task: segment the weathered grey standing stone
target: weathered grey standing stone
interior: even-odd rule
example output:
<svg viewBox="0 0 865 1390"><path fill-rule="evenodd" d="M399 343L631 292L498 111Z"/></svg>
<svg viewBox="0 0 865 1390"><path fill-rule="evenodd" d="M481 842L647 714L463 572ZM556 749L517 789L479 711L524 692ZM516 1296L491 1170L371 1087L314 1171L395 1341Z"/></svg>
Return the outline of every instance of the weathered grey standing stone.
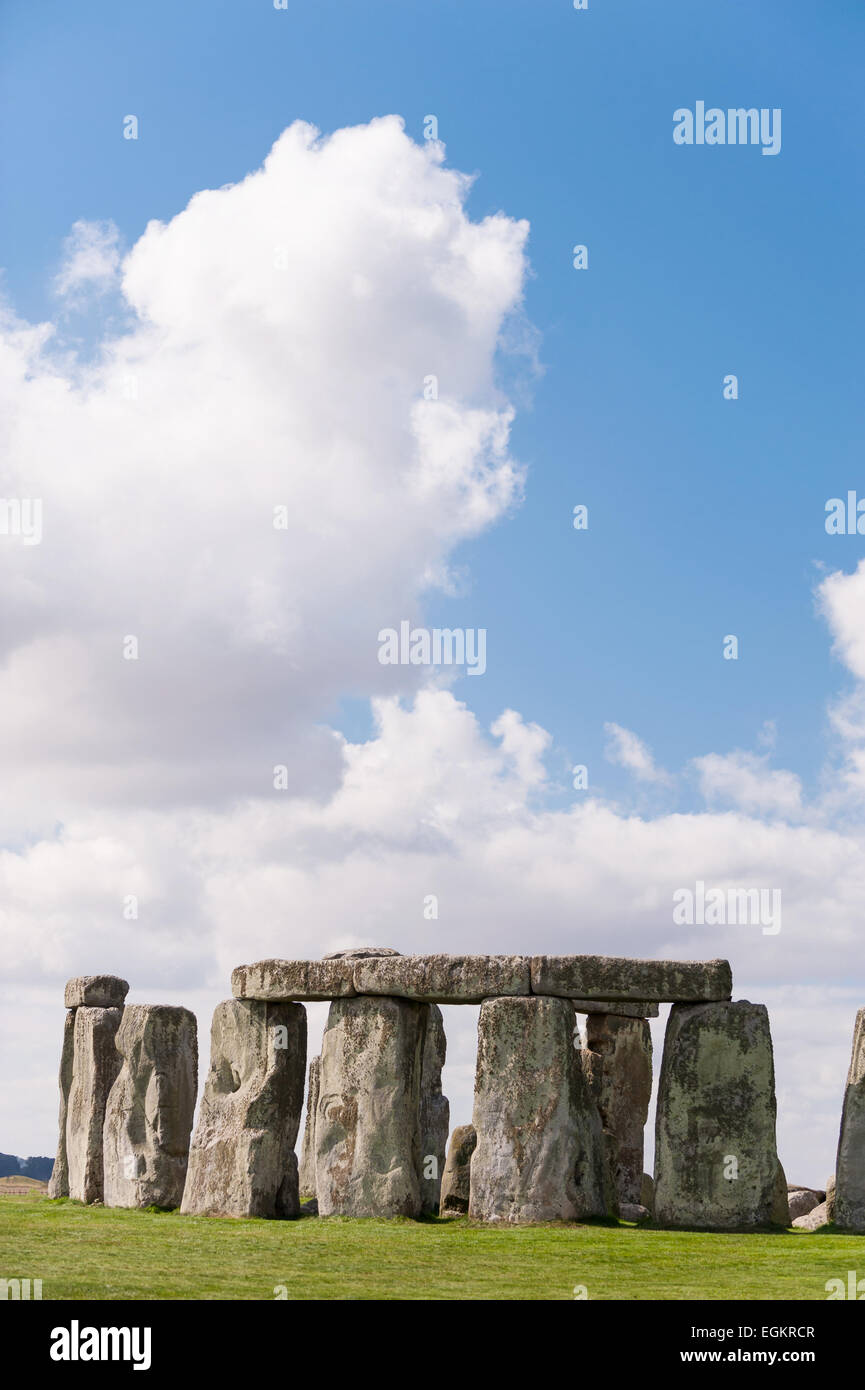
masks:
<svg viewBox="0 0 865 1390"><path fill-rule="evenodd" d="M105 1169L105 1206L178 1208L182 1200L197 1087L197 1033L195 1016L187 1009L175 1006L133 1004L125 1008L115 1043L122 1063L106 1105L103 1138Z"/></svg>
<svg viewBox="0 0 865 1390"><path fill-rule="evenodd" d="M533 995L559 996L583 1001L593 998L609 1001L632 1000L656 1002L673 1001L697 1001L729 999L732 988L732 977L729 962L719 959L703 962L663 961L584 955L568 956L536 956L531 958L531 991Z"/></svg>
<svg viewBox="0 0 865 1390"><path fill-rule="evenodd" d="M659 1004L655 1002L620 1000L616 1001L610 1000L574 998L570 1001L578 1014L610 1014L623 1017L640 1018L653 1018L659 1016Z"/></svg>
<svg viewBox="0 0 865 1390"><path fill-rule="evenodd" d="M530 995L530 975L529 958L521 956L470 956L435 954L362 959L354 962L353 981L357 995L384 995L440 1004L481 1003L485 998L497 996Z"/></svg>
<svg viewBox="0 0 865 1390"><path fill-rule="evenodd" d="M232 993L234 997L278 1001L320 1001L343 997L352 997L356 993L353 983L353 962L351 957L340 957L318 961L266 960L235 968L232 973Z"/></svg>
<svg viewBox="0 0 865 1390"><path fill-rule="evenodd" d="M604 1127L613 1137L612 1165L615 1188L619 1205L640 1206L643 1167L644 1131L652 1089L652 1044L649 1024L643 1019L591 1013L587 1018L586 1037L588 1050L603 1057L598 1102Z"/></svg>
<svg viewBox="0 0 865 1390"><path fill-rule="evenodd" d="M294 1146L299 1128L306 1060L306 1011L300 1003L232 1000L219 1004L214 1013L211 1032L211 1061L194 1138L191 1147L182 1204L183 1213L240 1217L289 1218L299 1215L298 1168Z"/></svg>
<svg viewBox="0 0 865 1390"><path fill-rule="evenodd" d="M425 1032L422 1056L419 1114L420 1144L420 1176L421 1208L423 1213L439 1215L442 1177L445 1166L449 1124L449 1102L442 1092L442 1071L446 1058L446 1040L442 1013L436 1004L424 1005L426 1012Z"/></svg>
<svg viewBox="0 0 865 1390"><path fill-rule="evenodd" d="M834 1220L836 1184L836 1178L834 1173L827 1178L826 1186L825 1201L828 1220Z"/></svg>
<svg viewBox="0 0 865 1390"><path fill-rule="evenodd" d="M777 1202L780 1167L776 1150L774 1064L768 1016L765 1006L739 1001L673 1006L667 1026L657 1106L655 1157L655 1219L660 1225L722 1230L755 1227L784 1221Z"/></svg>
<svg viewBox="0 0 865 1390"><path fill-rule="evenodd" d="M477 1137L472 1124L456 1127L451 1136L441 1185L440 1212L442 1216L457 1214L464 1215L468 1212L470 1193L470 1171L471 1159L476 1147Z"/></svg>
<svg viewBox="0 0 865 1390"><path fill-rule="evenodd" d="M402 999L362 997L332 1001L322 1043L319 1100L315 1119L316 1189L320 1216L336 1214L360 1217L418 1216L421 1210L419 1112L422 1053L426 1015L422 1005Z"/></svg>
<svg viewBox="0 0 865 1390"><path fill-rule="evenodd" d="M646 1208L652 1216L654 1213L654 1181L651 1175L643 1172L641 1182L640 1204Z"/></svg>
<svg viewBox="0 0 865 1390"><path fill-rule="evenodd" d="M65 1005L67 1009L74 1009L78 1007L94 1007L109 1008L122 1007L129 990L129 982L111 975L74 977L67 982L65 988Z"/></svg>
<svg viewBox="0 0 865 1390"><path fill-rule="evenodd" d="M518 997L487 999L480 1011L473 1123L478 1143L471 1161L470 1216L480 1220L519 1223L578 1219L605 1214L604 1179L604 1143L599 1113L585 1081L579 1053L574 1044L574 1010L567 999Z"/></svg>
<svg viewBox="0 0 865 1390"><path fill-rule="evenodd" d="M860 1009L857 1014L854 1030L851 1058L845 1090L836 1163L833 1218L838 1229L856 1233L865 1233L865 1009Z"/></svg>
<svg viewBox="0 0 865 1390"><path fill-rule="evenodd" d="M69 1197L88 1204L103 1200L103 1125L109 1093L119 1071L120 1061L114 1043L124 1011L120 1008L79 1007L74 1010L73 1074L68 1098L66 1122L66 1144Z"/></svg>
<svg viewBox="0 0 865 1390"><path fill-rule="evenodd" d="M66 1131L68 1103L73 1077L74 1041L74 1011L70 1010L66 1012L59 1075L60 1100L58 1148L51 1177L48 1186L48 1196L52 1199L69 1196L68 1164L66 1142Z"/></svg>
<svg viewBox="0 0 865 1390"><path fill-rule="evenodd" d="M299 1174L299 1192L301 1197L314 1198L316 1193L315 1182L315 1120L318 1104L320 1084L320 1057L314 1057L309 1064L305 1122Z"/></svg>

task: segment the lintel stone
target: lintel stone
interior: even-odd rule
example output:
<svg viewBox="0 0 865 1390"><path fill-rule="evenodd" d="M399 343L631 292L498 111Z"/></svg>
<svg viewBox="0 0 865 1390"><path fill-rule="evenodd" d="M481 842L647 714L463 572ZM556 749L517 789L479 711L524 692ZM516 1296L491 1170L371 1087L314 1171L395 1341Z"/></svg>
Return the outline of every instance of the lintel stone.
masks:
<svg viewBox="0 0 865 1390"><path fill-rule="evenodd" d="M232 973L232 993L235 998L286 1001L317 1001L353 997L355 993L352 977L353 962L349 957L318 961L267 960L237 967Z"/></svg>
<svg viewBox="0 0 865 1390"><path fill-rule="evenodd" d="M531 958L531 989L533 994L585 999L597 998L605 1001L628 1000L663 1002L702 1002L728 1000L732 992L732 976L729 962L719 959L701 962L642 960L627 958L585 955L567 956L536 956Z"/></svg>

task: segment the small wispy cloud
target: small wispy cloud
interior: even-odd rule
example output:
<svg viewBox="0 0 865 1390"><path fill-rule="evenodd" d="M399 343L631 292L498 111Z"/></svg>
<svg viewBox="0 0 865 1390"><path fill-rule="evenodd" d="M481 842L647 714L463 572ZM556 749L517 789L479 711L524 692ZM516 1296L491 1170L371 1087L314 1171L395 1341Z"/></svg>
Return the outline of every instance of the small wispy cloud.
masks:
<svg viewBox="0 0 865 1390"><path fill-rule="evenodd" d="M54 287L57 294L68 301L76 302L91 294L102 295L117 286L120 262L120 229L111 221L96 221L78 220L73 225L70 233L64 242L64 261L54 281Z"/></svg>
<svg viewBox="0 0 865 1390"><path fill-rule="evenodd" d="M615 723L608 722L603 725L608 739L605 754L607 760L625 768L634 774L639 780L657 784L669 785L672 780L669 773L657 766L648 747L635 733Z"/></svg>

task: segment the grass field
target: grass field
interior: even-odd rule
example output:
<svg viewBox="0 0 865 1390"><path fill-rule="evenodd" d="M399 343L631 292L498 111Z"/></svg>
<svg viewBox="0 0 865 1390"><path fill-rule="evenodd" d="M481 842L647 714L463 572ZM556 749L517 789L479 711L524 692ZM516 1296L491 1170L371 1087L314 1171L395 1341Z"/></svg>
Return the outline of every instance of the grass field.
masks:
<svg viewBox="0 0 865 1390"><path fill-rule="evenodd" d="M687 1299L826 1300L825 1282L859 1267L865 1276L865 1238L833 1233L788 1232L741 1235L665 1231L621 1225L545 1226L503 1229L475 1226L463 1218L420 1222L306 1218L291 1222L208 1219L165 1213L88 1208L68 1200L7 1196L0 1199L0 1277L42 1279L44 1299L208 1299L273 1300L280 1285L289 1300L464 1299L572 1300L576 1285L585 1285L589 1300Z"/></svg>

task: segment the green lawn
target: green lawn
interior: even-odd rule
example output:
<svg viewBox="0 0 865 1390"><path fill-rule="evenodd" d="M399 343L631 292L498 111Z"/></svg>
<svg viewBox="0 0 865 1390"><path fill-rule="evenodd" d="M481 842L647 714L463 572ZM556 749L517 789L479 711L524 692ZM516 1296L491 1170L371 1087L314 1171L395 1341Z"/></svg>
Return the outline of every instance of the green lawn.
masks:
<svg viewBox="0 0 865 1390"><path fill-rule="evenodd" d="M826 1299L825 1282L858 1268L865 1277L865 1238L828 1232L733 1235L665 1231L621 1225L545 1226L503 1229L475 1226L463 1218L426 1222L304 1218L293 1222L207 1219L170 1213L112 1210L28 1196L0 1198L0 1278L42 1278L44 1299L274 1299L276 1286L285 1286L288 1299L573 1299L575 1285L586 1285L588 1299Z"/></svg>

